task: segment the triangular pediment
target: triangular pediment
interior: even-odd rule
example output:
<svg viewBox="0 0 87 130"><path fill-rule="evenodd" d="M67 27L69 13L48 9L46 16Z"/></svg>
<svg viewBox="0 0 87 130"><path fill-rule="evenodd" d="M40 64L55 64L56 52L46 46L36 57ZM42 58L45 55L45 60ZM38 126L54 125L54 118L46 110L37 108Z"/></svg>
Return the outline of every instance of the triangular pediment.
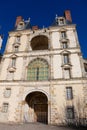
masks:
<svg viewBox="0 0 87 130"><path fill-rule="evenodd" d="M67 31L67 29L63 28L59 29L60 33L61 32Z"/></svg>
<svg viewBox="0 0 87 130"><path fill-rule="evenodd" d="M63 54L71 54L71 52L66 50L64 50L60 53Z"/></svg>
<svg viewBox="0 0 87 130"><path fill-rule="evenodd" d="M15 54L13 54L9 57L12 58L14 58L19 57Z"/></svg>

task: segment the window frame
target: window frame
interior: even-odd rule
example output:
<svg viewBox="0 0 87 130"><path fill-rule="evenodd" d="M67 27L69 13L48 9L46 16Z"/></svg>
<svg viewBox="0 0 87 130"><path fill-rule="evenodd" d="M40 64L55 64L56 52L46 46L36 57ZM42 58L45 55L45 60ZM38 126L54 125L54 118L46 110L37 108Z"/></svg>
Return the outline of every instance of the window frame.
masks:
<svg viewBox="0 0 87 130"><path fill-rule="evenodd" d="M18 52L19 50L19 46L14 46L14 52Z"/></svg>
<svg viewBox="0 0 87 130"><path fill-rule="evenodd" d="M60 18L59 21L59 25L64 25L65 23L65 22L64 18Z"/></svg>
<svg viewBox="0 0 87 130"><path fill-rule="evenodd" d="M27 68L27 80L30 81L44 81L49 79L49 66L46 60L42 59L36 59L31 62L29 64ZM36 63L35 64L35 62L36 62Z"/></svg>
<svg viewBox="0 0 87 130"><path fill-rule="evenodd" d="M16 36L15 42L16 41L18 44L20 41L20 36Z"/></svg>
<svg viewBox="0 0 87 130"><path fill-rule="evenodd" d="M21 30L24 29L25 25L23 21L19 22L19 23L17 27L17 30Z"/></svg>
<svg viewBox="0 0 87 130"><path fill-rule="evenodd" d="M61 31L61 38L66 39L67 38L66 31Z"/></svg>
<svg viewBox="0 0 87 130"><path fill-rule="evenodd" d="M71 72L70 68L64 68L64 72L63 70L64 75L64 79L70 79L71 77ZM68 75L67 77L65 73L66 69L68 71Z"/></svg>
<svg viewBox="0 0 87 130"><path fill-rule="evenodd" d="M16 66L16 57L12 57L12 59L11 66L14 67Z"/></svg>
<svg viewBox="0 0 87 130"><path fill-rule="evenodd" d="M63 53L63 64L69 64L69 54L65 53L64 55Z"/></svg>
<svg viewBox="0 0 87 130"><path fill-rule="evenodd" d="M4 96L5 98L9 98L11 95L11 88L6 88L4 92Z"/></svg>
<svg viewBox="0 0 87 130"><path fill-rule="evenodd" d="M66 24L65 19L64 17L58 17L58 20L59 26L64 25Z"/></svg>
<svg viewBox="0 0 87 130"><path fill-rule="evenodd" d="M67 106L66 111L66 115L67 119L74 119L75 117L75 116L74 113L75 115L74 111L74 107L72 106Z"/></svg>
<svg viewBox="0 0 87 130"><path fill-rule="evenodd" d="M4 102L2 105L2 112L4 113L8 113L9 103L8 102Z"/></svg>
<svg viewBox="0 0 87 130"><path fill-rule="evenodd" d="M66 42L62 42L62 47L63 49L67 49L68 47L68 43Z"/></svg>
<svg viewBox="0 0 87 130"><path fill-rule="evenodd" d="M73 92L72 87L66 87L66 99L68 100L72 100L73 98Z"/></svg>

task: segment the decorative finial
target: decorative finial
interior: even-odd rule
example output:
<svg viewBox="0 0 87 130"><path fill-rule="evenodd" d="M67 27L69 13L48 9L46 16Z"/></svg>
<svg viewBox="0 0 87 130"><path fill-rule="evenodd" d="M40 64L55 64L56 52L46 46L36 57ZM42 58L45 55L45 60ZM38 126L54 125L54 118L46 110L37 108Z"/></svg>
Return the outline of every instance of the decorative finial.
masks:
<svg viewBox="0 0 87 130"><path fill-rule="evenodd" d="M57 25L58 23L58 16L57 13L55 19Z"/></svg>
<svg viewBox="0 0 87 130"><path fill-rule="evenodd" d="M30 16L28 19L29 23L30 21Z"/></svg>
<svg viewBox="0 0 87 130"><path fill-rule="evenodd" d="M44 30L44 26L43 24L43 28Z"/></svg>
<svg viewBox="0 0 87 130"><path fill-rule="evenodd" d="M58 19L58 16L57 13L55 19Z"/></svg>
<svg viewBox="0 0 87 130"><path fill-rule="evenodd" d="M30 18L27 18L29 19L24 21L30 23Z"/></svg>

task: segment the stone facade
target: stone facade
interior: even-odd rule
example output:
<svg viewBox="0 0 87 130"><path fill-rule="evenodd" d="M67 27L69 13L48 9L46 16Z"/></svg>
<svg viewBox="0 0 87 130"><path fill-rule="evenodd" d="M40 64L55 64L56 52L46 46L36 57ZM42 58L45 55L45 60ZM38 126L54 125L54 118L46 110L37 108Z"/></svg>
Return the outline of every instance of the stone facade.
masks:
<svg viewBox="0 0 87 130"><path fill-rule="evenodd" d="M0 68L0 122L12 122L16 123L27 122L42 122L50 124L65 124L68 122L78 122L79 119L86 119L87 115L86 110L87 112L87 61L83 59L79 43L75 24L72 24L71 15L69 15L70 11L68 11L68 17L67 15L67 10L64 17L58 17L56 16L54 24L51 27L39 29L38 26L34 27L30 26L30 20L24 21L21 16L17 17L17 18L14 30L10 31L8 37L6 49L1 61Z"/></svg>

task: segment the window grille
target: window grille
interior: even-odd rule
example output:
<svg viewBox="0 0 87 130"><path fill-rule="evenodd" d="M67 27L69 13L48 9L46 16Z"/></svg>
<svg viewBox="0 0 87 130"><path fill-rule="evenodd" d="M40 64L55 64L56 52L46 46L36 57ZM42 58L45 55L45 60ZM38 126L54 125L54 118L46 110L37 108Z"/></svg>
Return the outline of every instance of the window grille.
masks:
<svg viewBox="0 0 87 130"><path fill-rule="evenodd" d="M67 113L66 111L67 117L67 119L74 119L74 108L72 107L67 107Z"/></svg>
<svg viewBox="0 0 87 130"><path fill-rule="evenodd" d="M68 100L72 99L73 98L72 87L67 87L66 90L66 96Z"/></svg>
<svg viewBox="0 0 87 130"><path fill-rule="evenodd" d="M7 103L3 103L2 110L3 113L7 113L8 112L8 108L9 104Z"/></svg>
<svg viewBox="0 0 87 130"><path fill-rule="evenodd" d="M27 77L28 80L33 80L31 81L36 80L48 80L48 65L46 61L41 59L37 59L35 60L29 64L28 68Z"/></svg>

